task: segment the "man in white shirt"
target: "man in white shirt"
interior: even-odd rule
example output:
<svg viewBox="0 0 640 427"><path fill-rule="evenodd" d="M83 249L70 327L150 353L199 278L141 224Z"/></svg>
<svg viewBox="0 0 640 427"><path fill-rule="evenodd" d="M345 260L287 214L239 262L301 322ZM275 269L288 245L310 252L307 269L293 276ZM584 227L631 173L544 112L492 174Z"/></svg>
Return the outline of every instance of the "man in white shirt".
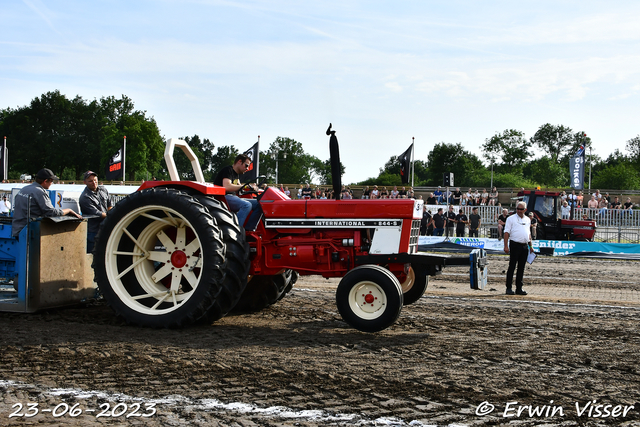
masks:
<svg viewBox="0 0 640 427"><path fill-rule="evenodd" d="M530 227L530 219L525 215L526 207L526 203L522 201L517 204L516 214L508 217L504 229L504 252L510 255L509 266L506 279L506 295L527 295L527 293L522 289L524 270L528 255L533 251L531 240ZM516 268L517 264L516 283L516 292L512 290L513 275Z"/></svg>

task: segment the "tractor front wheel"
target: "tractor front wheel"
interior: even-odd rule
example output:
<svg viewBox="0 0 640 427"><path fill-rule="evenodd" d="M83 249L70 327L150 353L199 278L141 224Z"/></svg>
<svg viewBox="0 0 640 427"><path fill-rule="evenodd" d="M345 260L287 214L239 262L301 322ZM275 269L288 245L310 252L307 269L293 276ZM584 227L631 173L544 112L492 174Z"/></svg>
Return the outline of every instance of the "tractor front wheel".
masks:
<svg viewBox="0 0 640 427"><path fill-rule="evenodd" d="M383 330L394 323L399 316L403 305L403 296L400 284L395 276L385 268L375 265L362 265L348 272L339 283L336 294L336 301L338 310L345 321L354 328L364 332L375 332Z"/></svg>

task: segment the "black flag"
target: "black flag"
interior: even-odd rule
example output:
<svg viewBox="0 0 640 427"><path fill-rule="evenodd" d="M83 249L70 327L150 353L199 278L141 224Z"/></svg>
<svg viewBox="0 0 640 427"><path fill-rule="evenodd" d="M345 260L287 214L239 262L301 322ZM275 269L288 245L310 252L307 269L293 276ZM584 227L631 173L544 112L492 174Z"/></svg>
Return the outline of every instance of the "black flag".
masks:
<svg viewBox="0 0 640 427"><path fill-rule="evenodd" d="M124 144L110 159L106 169L105 180L110 181L123 181L124 179L123 173L124 163Z"/></svg>
<svg viewBox="0 0 640 427"><path fill-rule="evenodd" d="M585 155L585 148L583 144L571 159L570 166L571 184L571 188L577 190L582 190L584 187L584 177Z"/></svg>
<svg viewBox="0 0 640 427"><path fill-rule="evenodd" d="M412 143L410 147L402 154L400 155L399 160L401 167L400 173L401 179L402 184L408 184L409 182L410 171L413 152L413 148L414 144Z"/></svg>
<svg viewBox="0 0 640 427"><path fill-rule="evenodd" d="M241 177L241 182L245 183L255 179L259 176L259 141L258 141L248 150L243 153L249 157L251 161L251 164L245 173Z"/></svg>

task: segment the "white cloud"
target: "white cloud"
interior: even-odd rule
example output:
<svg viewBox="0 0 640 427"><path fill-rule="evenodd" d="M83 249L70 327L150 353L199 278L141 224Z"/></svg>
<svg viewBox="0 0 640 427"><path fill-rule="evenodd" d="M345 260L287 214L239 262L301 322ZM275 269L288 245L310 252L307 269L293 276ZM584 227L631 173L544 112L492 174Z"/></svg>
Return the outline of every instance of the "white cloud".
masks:
<svg viewBox="0 0 640 427"><path fill-rule="evenodd" d="M423 2L378 3L267 1L160 1L150 8L143 3L58 1L23 0L29 8L12 6L10 24L0 35L0 90L6 107L27 104L33 96L58 88L69 96L95 97L126 94L158 120L159 127L171 137L195 133L236 143L254 138L260 132L268 142L272 135L298 138L311 153L326 159L324 134L315 132L332 120L346 142L343 148L351 156L365 156L360 162L347 164L347 181L374 176L391 154L388 140L409 140L412 135L426 148L436 142L462 142L474 148L497 128L518 128L531 134L546 121L576 127L595 127L591 133L621 140L633 133L639 106L640 54L637 24L639 6L630 1L607 4L588 3L577 9L553 2L509 6L470 2L441 3ZM610 138L603 151L615 145Z"/></svg>
<svg viewBox="0 0 640 427"><path fill-rule="evenodd" d="M403 89L401 85L396 82L389 82L385 84L385 87L389 89L394 92L401 92Z"/></svg>

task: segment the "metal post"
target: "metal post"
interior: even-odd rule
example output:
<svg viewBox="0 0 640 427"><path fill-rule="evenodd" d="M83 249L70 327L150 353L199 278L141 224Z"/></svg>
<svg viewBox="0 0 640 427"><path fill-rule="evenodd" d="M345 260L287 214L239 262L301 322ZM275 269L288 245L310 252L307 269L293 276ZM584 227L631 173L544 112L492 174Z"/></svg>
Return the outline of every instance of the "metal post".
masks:
<svg viewBox="0 0 640 427"><path fill-rule="evenodd" d="M591 193L591 166L593 163L593 157L591 154L591 147L589 147L589 193Z"/></svg>
<svg viewBox="0 0 640 427"><path fill-rule="evenodd" d="M491 190L490 188L491 192L493 188L493 162L492 160L491 167L491 186L490 184Z"/></svg>
<svg viewBox="0 0 640 427"><path fill-rule="evenodd" d="M256 177L260 176L259 173L259 149L260 135L258 135L257 145L258 144L256 151L257 154L256 159L253 159L254 163L255 163L254 166L256 170L255 175Z"/></svg>
<svg viewBox="0 0 640 427"><path fill-rule="evenodd" d="M26 226L27 230L25 234L26 241L25 246L25 262L24 281L24 293L23 295L25 299L24 306L24 311L28 312L29 298L28 299L29 291L30 267L31 226L30 227L31 221L31 194L27 198L27 222ZM18 286L18 290L20 293L20 286ZM15 276L13 280L16 280ZM20 298L20 295L17 296ZM47 192L48 195L48 189Z"/></svg>
<svg viewBox="0 0 640 427"><path fill-rule="evenodd" d="M622 230L621 225L622 224L618 223L618 243L621 243L621 238Z"/></svg>
<svg viewBox="0 0 640 427"><path fill-rule="evenodd" d="M8 178L8 157L7 138L8 137L4 136L4 143L2 147L2 153L0 153L1 160L3 163L2 170L3 168L3 175L0 179L5 180L9 179Z"/></svg>

